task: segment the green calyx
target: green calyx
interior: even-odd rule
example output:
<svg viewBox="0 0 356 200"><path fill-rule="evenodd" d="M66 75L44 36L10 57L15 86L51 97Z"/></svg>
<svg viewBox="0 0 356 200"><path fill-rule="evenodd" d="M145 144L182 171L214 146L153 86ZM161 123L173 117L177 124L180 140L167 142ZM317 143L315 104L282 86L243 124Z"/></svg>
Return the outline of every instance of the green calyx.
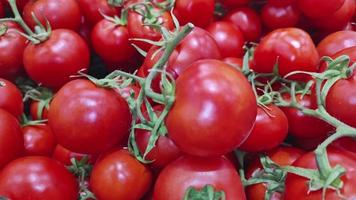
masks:
<svg viewBox="0 0 356 200"><path fill-rule="evenodd" d="M120 7L124 5L124 0L109 0L107 1L110 6L115 7Z"/></svg>
<svg viewBox="0 0 356 200"><path fill-rule="evenodd" d="M211 185L205 185L201 190L197 190L193 187L189 187L186 191L185 195L183 200L226 200L226 196L224 191L216 191L214 187Z"/></svg>
<svg viewBox="0 0 356 200"><path fill-rule="evenodd" d="M7 32L8 28L5 24L0 24L0 38L2 36Z"/></svg>

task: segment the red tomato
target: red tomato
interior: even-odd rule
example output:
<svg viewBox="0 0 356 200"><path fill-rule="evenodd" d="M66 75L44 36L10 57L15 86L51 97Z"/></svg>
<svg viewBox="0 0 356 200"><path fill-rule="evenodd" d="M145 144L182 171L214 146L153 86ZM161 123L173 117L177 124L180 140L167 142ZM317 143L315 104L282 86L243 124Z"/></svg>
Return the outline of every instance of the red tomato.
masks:
<svg viewBox="0 0 356 200"><path fill-rule="evenodd" d="M50 158L38 156L31 156L17 159L7 165L0 173L0 196L13 200L47 199L56 200L76 200L78 191L77 183L75 178L66 168Z"/></svg>
<svg viewBox="0 0 356 200"><path fill-rule="evenodd" d="M244 37L247 41L255 41L259 40L261 33L261 31L262 27L260 18L257 12L252 9L248 7L241 7L233 10L228 13L224 19L225 20L230 21L236 25L241 31L243 33Z"/></svg>
<svg viewBox="0 0 356 200"><path fill-rule="evenodd" d="M24 107L22 99L22 94L21 92L14 84L7 80L0 78L0 108L5 110L14 116L18 118L20 117L24 110Z"/></svg>
<svg viewBox="0 0 356 200"><path fill-rule="evenodd" d="M222 61L214 60L201 60L194 63L177 79L176 86L176 100L166 119L166 123L168 131L170 137L183 152L191 155L204 156L213 156L224 155L240 145L248 136L256 118L257 108L256 100L251 88L246 78L238 71Z"/></svg>
<svg viewBox="0 0 356 200"><path fill-rule="evenodd" d="M272 73L275 64L278 63L279 75L284 76L291 72L296 71L306 71L313 72L317 71L319 60L318 52L317 52L312 40L308 34L304 31L300 29L296 28L283 28L271 32L262 39L260 43L255 50L254 57L254 61L252 67L253 70L260 73ZM288 78L292 79L305 81L309 79L309 76L303 75L294 75Z"/></svg>
<svg viewBox="0 0 356 200"><path fill-rule="evenodd" d="M244 151L253 152L258 152L270 150L278 146L283 142L286 137L288 133L288 120L287 118L281 109L274 105L269 105L265 108L259 107L257 109L257 113L255 125L247 139L244 142L239 148Z"/></svg>
<svg viewBox="0 0 356 200"><path fill-rule="evenodd" d="M341 138L335 141L331 144L332 147L340 149L354 153L356 153L356 142L354 138L348 137L343 137L345 138Z"/></svg>
<svg viewBox="0 0 356 200"><path fill-rule="evenodd" d="M56 145L56 140L52 131L49 126L45 124L40 124L42 125L32 125L23 127L22 130L24 138L25 154L25 155L30 156L45 156L49 157L53 155L52 154Z"/></svg>
<svg viewBox="0 0 356 200"><path fill-rule="evenodd" d="M290 165L301 156L305 153L301 150L297 148L293 147L280 147L271 151L267 152L267 156L273 161L277 164L281 166L285 166ZM266 186L265 182L260 184L256 184L246 187L246 195L249 200L261 200L265 199ZM260 162L260 160L258 156L248 167L246 173L246 178L250 178L257 175L259 173L261 173L261 169L263 172L263 168ZM272 194L272 196L271 200L282 200L283 198L283 194L276 192Z"/></svg>
<svg viewBox="0 0 356 200"><path fill-rule="evenodd" d="M339 9L341 8L345 1L346 0L326 0L328 1L322 0L296 0L299 8L303 13L305 15L311 18L316 18L325 17L335 12Z"/></svg>
<svg viewBox="0 0 356 200"><path fill-rule="evenodd" d="M72 165L71 160L73 158L74 158L79 161L85 157L88 157L89 159L89 163L94 164L97 159L98 156L96 155L82 154L73 152L69 150L58 144L57 144L54 150L52 157L55 161L56 160L64 165L68 166Z"/></svg>
<svg viewBox="0 0 356 200"><path fill-rule="evenodd" d="M0 152L2 152L0 155L0 169L2 169L6 164L22 155L24 147L23 135L22 134L20 125L16 118L6 111L0 108Z"/></svg>
<svg viewBox="0 0 356 200"><path fill-rule="evenodd" d="M30 44L25 48L23 62L26 70L31 79L32 79L46 87L56 88L56 89L60 87L70 80L70 75L76 75L79 70L88 68L89 65L90 55L88 47L84 40L76 33L70 30L64 29L58 29L51 32L49 39L38 45Z"/></svg>
<svg viewBox="0 0 356 200"><path fill-rule="evenodd" d="M108 2L107 0L77 0L83 14L88 23L93 26L94 25L98 22L103 19L103 17L100 13L100 12L108 16L112 16L112 17L118 14L119 14L120 8L111 6Z"/></svg>
<svg viewBox="0 0 356 200"><path fill-rule="evenodd" d="M117 150L105 156L100 160L96 163L93 169L90 180L90 187L92 191L98 199L112 200L125 199L130 200L134 200L142 198L149 189L152 182L152 175L150 171L142 164L129 154L128 150Z"/></svg>
<svg viewBox="0 0 356 200"><path fill-rule="evenodd" d="M268 2L267 0L268 4L276 6L287 6L292 4L297 0L268 0Z"/></svg>
<svg viewBox="0 0 356 200"><path fill-rule="evenodd" d="M290 137L290 140L293 145L294 146L302 149L308 151L315 150L319 144L321 144L328 136L329 135L324 135L314 138L306 138Z"/></svg>
<svg viewBox="0 0 356 200"><path fill-rule="evenodd" d="M0 29L6 26L8 30L3 33L0 33L0 61L1 59L0 66L0 77L9 79L13 79L20 74L23 69L22 59L24 50L26 46L26 39L17 32L22 30L13 22L7 22L3 23L0 23ZM1 13L1 7L0 10Z"/></svg>
<svg viewBox="0 0 356 200"><path fill-rule="evenodd" d="M321 120L314 117L305 115L300 111L294 108L282 107L282 109L286 115L288 119L289 127L289 133L293 136L300 138L315 138L322 137L333 131L333 127L325 122ZM297 94L296 98L298 103L307 108L315 108L316 103L315 103L309 94L302 96L301 94ZM290 94L286 94L284 97L286 101L290 101Z"/></svg>
<svg viewBox="0 0 356 200"><path fill-rule="evenodd" d="M350 60L349 66L350 66L354 63L356 62L356 46L354 46L352 47L346 48L338 52L332 56L330 57L333 59L335 59L343 55L349 56ZM319 70L321 72L325 71L327 68L327 64L324 62L321 66Z"/></svg>
<svg viewBox="0 0 356 200"><path fill-rule="evenodd" d="M0 18L3 18L5 16L5 12L4 7L2 2L0 2Z"/></svg>
<svg viewBox="0 0 356 200"><path fill-rule="evenodd" d="M221 53L221 56L225 58L226 57L242 57L244 53L243 47L245 42L244 37L242 33L239 29L235 27L233 23L229 22L219 21L220 22L215 22L210 24L206 29L216 41Z"/></svg>
<svg viewBox="0 0 356 200"><path fill-rule="evenodd" d="M33 28L37 25L35 21L32 16L32 13L38 18L42 25L46 25L46 21L48 21L53 29L65 28L67 29L78 30L81 22L81 13L80 8L76 0L30 0L26 5L23 12L23 17L26 22L29 26Z"/></svg>
<svg viewBox="0 0 356 200"><path fill-rule="evenodd" d="M317 47L317 51L318 51L320 56L329 56L329 57L340 51L349 47L356 46L356 32L352 31L339 31L329 35L320 42Z"/></svg>
<svg viewBox="0 0 356 200"><path fill-rule="evenodd" d="M58 143L72 151L80 153L101 153L119 144L124 137L128 134L131 122L131 114L127 102L113 90L99 87L90 81L82 79L78 79L70 82L63 86L54 97L51 103L48 117L50 125L58 141Z"/></svg>
<svg viewBox="0 0 356 200"><path fill-rule="evenodd" d="M297 7L293 4L291 4L283 6L278 6L268 3L267 4L263 6L261 13L262 20L265 25L270 29L273 30L279 28L283 28L292 27L296 26L299 21L300 17L300 12Z"/></svg>
<svg viewBox="0 0 356 200"><path fill-rule="evenodd" d="M165 168L163 170L159 175L155 185L153 198L156 200L183 200L186 191L189 187L193 187L197 189L200 189L209 184L214 187L217 191L222 191L226 194L226 199L233 200L246 200L241 182L238 174L231 162L224 157L213 157L208 159L188 156L182 156L182 157L171 163Z"/></svg>
<svg viewBox="0 0 356 200"><path fill-rule="evenodd" d="M205 27L211 22L213 21L214 8L215 4L214 0L176 0L175 2L174 13L177 18L182 26L190 22L194 24L196 26L204 28Z"/></svg>
<svg viewBox="0 0 356 200"><path fill-rule="evenodd" d="M31 101L30 106L30 114L32 119L35 120L48 119L48 115L49 109L50 108L44 107L42 111L42 116L38 116L38 111L40 102L38 101Z"/></svg>
<svg viewBox="0 0 356 200"><path fill-rule="evenodd" d="M343 182L343 186L340 192L345 199L352 199L356 194L356 179L354 178L356 175L355 167L356 165L356 158L354 155L346 153L345 151L333 149L328 149L328 156L331 166L340 165L346 169L346 173L340 178ZM293 174L289 173L286 178L285 191L285 200L293 200L298 199L309 200L313 200L322 199L322 190L314 191L309 191L309 180L303 177ZM313 169L317 169L314 151L309 153L305 154L292 164L295 165L293 166ZM327 189L325 199L330 200L338 200L341 198L335 190Z"/></svg>
<svg viewBox="0 0 356 200"><path fill-rule="evenodd" d="M248 4L251 1L249 0L220 0L223 5L224 5L228 8L239 6L243 6Z"/></svg>
<svg viewBox="0 0 356 200"><path fill-rule="evenodd" d="M241 68L242 70L243 60L241 58L229 57L222 59L222 61L236 68Z"/></svg>

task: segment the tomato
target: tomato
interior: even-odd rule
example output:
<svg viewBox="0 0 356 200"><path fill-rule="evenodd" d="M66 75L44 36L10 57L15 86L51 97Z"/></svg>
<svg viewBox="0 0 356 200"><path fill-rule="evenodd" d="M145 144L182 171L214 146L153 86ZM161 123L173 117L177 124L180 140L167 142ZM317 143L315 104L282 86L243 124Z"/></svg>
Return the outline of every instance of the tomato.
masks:
<svg viewBox="0 0 356 200"><path fill-rule="evenodd" d="M278 68L280 76L284 76L293 71L304 71L315 72L318 68L319 58L318 53L309 34L299 28L282 28L271 32L265 36L255 50L254 57L254 61L252 67L253 70L260 73L272 73L276 63L278 63ZM305 81L309 79L309 76L299 74L288 77L291 79Z"/></svg>
<svg viewBox="0 0 356 200"><path fill-rule="evenodd" d="M55 161L56 160L64 165L68 166L72 165L71 160L73 158L79 161L85 157L88 157L89 159L89 163L94 164L98 157L97 155L82 154L73 152L69 150L58 144L57 144L53 152L52 157Z"/></svg>
<svg viewBox="0 0 356 200"><path fill-rule="evenodd" d="M108 3L108 0L78 0L78 4L80 5L81 11L85 18L91 26L93 26L98 22L103 19L103 17L100 13L100 12L108 16L114 16L118 14L119 14L120 8L112 6Z"/></svg>
<svg viewBox="0 0 356 200"><path fill-rule="evenodd" d="M267 0L268 4L275 6L287 6L292 4L297 0L268 0L268 2Z"/></svg>
<svg viewBox="0 0 356 200"><path fill-rule="evenodd" d="M260 18L257 12L252 9L248 7L241 7L230 11L226 16L224 20L230 21L236 25L241 31L243 33L244 37L247 41L255 41L259 40L261 33L262 26Z"/></svg>
<svg viewBox="0 0 356 200"><path fill-rule="evenodd" d="M40 109L39 106L40 102L38 101L31 101L30 106L30 113L31 117L33 120L48 119L48 117L49 107L43 107L42 111L42 115L40 116L38 116L38 109Z"/></svg>
<svg viewBox="0 0 356 200"><path fill-rule="evenodd" d="M5 16L5 12L4 7L2 2L0 2L0 18L3 18Z"/></svg>
<svg viewBox="0 0 356 200"><path fill-rule="evenodd" d="M24 141L20 125L16 118L6 111L0 108L0 152L2 152L0 155L0 169L4 167L6 164L22 155L24 147Z"/></svg>
<svg viewBox="0 0 356 200"><path fill-rule="evenodd" d="M23 69L22 58L24 50L26 46L26 39L17 32L22 30L13 22L6 22L4 23L0 23L0 29L5 28L6 26L7 30L4 32L0 31L0 61L1 59L0 66L0 77L9 79L13 79L20 74ZM0 10L1 13L1 7Z"/></svg>
<svg viewBox="0 0 356 200"><path fill-rule="evenodd" d="M277 164L281 166L285 166L290 165L301 156L305 153L301 150L297 148L293 147L279 147L275 149L268 152L267 151L267 156L273 161ZM246 195L249 200L260 200L265 199L266 185L265 183L259 183L261 184L256 184L246 187ZM246 178L248 179L254 176L255 176L263 170L263 169L258 156L248 167L246 173ZM273 192L271 200L282 200L283 198L283 194L277 192Z"/></svg>
<svg viewBox="0 0 356 200"><path fill-rule="evenodd" d="M103 152L119 144L124 137L128 134L131 122L131 114L127 102L113 90L99 87L90 81L82 79L78 79L68 83L60 89L54 97L50 105L51 109L49 111L48 117L49 123L60 145L72 151L79 153L87 153L91 154Z"/></svg>
<svg viewBox="0 0 356 200"><path fill-rule="evenodd" d="M220 0L222 4L226 6L228 8L232 7L241 6L247 5L250 1L251 0Z"/></svg>
<svg viewBox="0 0 356 200"><path fill-rule="evenodd" d="M342 50L331 56L332 59L335 59L343 55L349 56L350 60L349 66L350 66L354 63L356 62L356 46L351 47L347 48L346 48ZM325 71L327 68L327 64L324 62L321 66L319 70L321 72Z"/></svg>
<svg viewBox="0 0 356 200"><path fill-rule="evenodd" d="M300 17L300 12L297 7L293 4L282 6L278 6L271 4L267 3L269 4L264 5L261 12L261 17L263 22L268 28L272 30L280 28L284 28L296 26L299 21Z"/></svg>
<svg viewBox="0 0 356 200"><path fill-rule="evenodd" d="M341 150L332 149L328 149L328 156L331 166L340 165L344 167L347 172L340 178L343 182L343 186L339 193L346 199L352 199L356 194L356 179L354 178L356 175L355 169L356 161L355 162L356 157L353 155ZM309 180L303 177L291 173L287 175L285 186L285 200L291 200L300 199L311 200L322 199L322 190L314 191L309 191ZM313 169L317 169L315 158L315 154L312 152L305 154L293 163L293 166ZM327 189L325 199L332 200L337 200L341 198L335 190Z"/></svg>
<svg viewBox="0 0 356 200"><path fill-rule="evenodd" d="M242 70L243 60L241 58L229 57L222 59L222 61L236 68L241 68Z"/></svg>
<svg viewBox="0 0 356 200"><path fill-rule="evenodd" d="M264 108L262 107L258 107L257 110L256 122L249 136L239 148L244 151L253 152L258 152L270 150L278 146L283 142L286 137L288 133L288 120L282 110L275 105L271 104Z"/></svg>
<svg viewBox="0 0 356 200"><path fill-rule="evenodd" d="M22 94L21 92L14 84L7 80L0 78L0 94L1 92L0 99L0 108L5 110L14 116L18 118L20 117L24 110L24 107L22 99Z"/></svg>
<svg viewBox="0 0 356 200"><path fill-rule="evenodd" d="M79 70L88 68L90 59L90 55L88 47L84 40L76 33L70 30L64 29L57 29L52 32L48 39L42 43L37 45L33 44L30 44L25 48L23 62L26 70L30 78L47 87L56 88L56 89L60 87L70 80L70 75L76 75Z"/></svg>
<svg viewBox="0 0 356 200"><path fill-rule="evenodd" d="M354 138L348 137L344 137L337 140L330 144L333 148L337 148L342 150L351 152L352 153L356 153L356 142Z"/></svg>
<svg viewBox="0 0 356 200"><path fill-rule="evenodd" d="M222 61L214 60L201 60L192 64L176 81L176 100L166 119L166 124L169 136L183 152L191 155L204 156L213 156L224 155L240 145L248 136L256 118L257 108L256 100L251 88L246 78L238 71ZM228 115L229 117L223 117Z"/></svg>
<svg viewBox="0 0 356 200"><path fill-rule="evenodd" d="M200 189L209 184L214 187L217 191L222 191L226 194L226 199L233 200L246 200L245 196L239 175L238 174L231 162L224 157L211 157L210 159L188 156L183 156L168 165L159 175L154 188L154 194L153 198L156 200L183 200L186 191L189 187L193 187L196 189Z"/></svg>
<svg viewBox="0 0 356 200"><path fill-rule="evenodd" d="M282 107L282 109L286 115L288 119L289 127L289 133L293 136L300 138L316 138L324 136L333 131L333 127L325 122L321 120L314 117L303 114L302 112L294 108ZM314 109L316 104L313 100L310 95L307 94L303 96L301 94L297 94L296 97L298 103L305 107ZM290 96L291 95L287 94L283 96L286 101L290 101Z"/></svg>
<svg viewBox="0 0 356 200"><path fill-rule="evenodd" d="M324 56L329 56L329 57L340 51L349 47L356 46L356 32L352 31L339 31L329 35L325 38L317 45L317 49L321 57Z"/></svg>
<svg viewBox="0 0 356 200"><path fill-rule="evenodd" d="M23 13L23 17L25 21L29 26L33 28L37 25L35 21L32 16L32 13L38 18L42 25L46 25L47 19L53 29L65 28L67 29L78 30L81 22L81 13L80 8L76 0L31 0L25 5Z"/></svg>
<svg viewBox="0 0 356 200"><path fill-rule="evenodd" d="M306 138L300 137L302 138L296 137L291 137L289 138L291 143L293 144L293 146L300 148L307 151L315 150L319 144L320 144L329 136L327 135L323 135L318 137L312 138Z"/></svg>
<svg viewBox="0 0 356 200"><path fill-rule="evenodd" d="M78 189L76 179L66 168L50 158L38 156L31 156L17 159L8 164L0 173L0 195L12 200L48 199L55 200L76 200Z"/></svg>
<svg viewBox="0 0 356 200"><path fill-rule="evenodd" d="M342 30L352 19L355 12L355 10L356 4L354 0L345 0L341 8L339 8L336 12L332 13L328 13L328 15L324 17L315 19L312 20L313 24L318 28L325 30L333 31Z"/></svg>
<svg viewBox="0 0 356 200"><path fill-rule="evenodd" d="M226 57L242 57L244 53L243 47L245 42L242 32L237 28L235 27L233 23L221 21L212 23L205 29L210 33L217 43L221 53L221 56L225 58Z"/></svg>
<svg viewBox="0 0 356 200"><path fill-rule="evenodd" d="M305 15L311 18L316 18L325 17L335 12L342 7L342 6L346 0L327 0L329 1L321 0L296 0L297 3L299 8L303 13Z"/></svg>
<svg viewBox="0 0 356 200"><path fill-rule="evenodd" d="M204 28L205 27L211 22L213 21L214 8L215 4L214 0L176 0L175 2L174 13L177 18L182 26L190 22L194 24L196 26Z"/></svg>
<svg viewBox="0 0 356 200"><path fill-rule="evenodd" d="M25 155L32 156L45 156L49 157L53 155L52 154L56 145L56 140L52 131L48 125L44 124L39 124L41 125L34 125L26 126L22 128L24 138L25 154Z"/></svg>
<svg viewBox="0 0 356 200"><path fill-rule="evenodd" d="M95 165L92 172L90 180L90 187L92 191L98 199L113 200L121 199L134 200L142 198L147 191L150 187L152 180L152 175L148 168L146 167L129 154L128 150L117 150L105 156L99 161Z"/></svg>

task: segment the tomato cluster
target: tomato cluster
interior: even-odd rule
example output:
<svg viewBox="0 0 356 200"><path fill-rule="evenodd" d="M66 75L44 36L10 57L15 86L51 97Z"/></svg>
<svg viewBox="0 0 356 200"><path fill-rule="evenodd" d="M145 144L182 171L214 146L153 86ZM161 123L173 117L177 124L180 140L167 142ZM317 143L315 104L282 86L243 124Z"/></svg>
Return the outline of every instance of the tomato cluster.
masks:
<svg viewBox="0 0 356 200"><path fill-rule="evenodd" d="M282 200L353 199L356 195L356 152L354 139L356 135L356 40L356 0L88 0L0 0L0 199L15 200L94 200L260 200L265 199Z"/></svg>

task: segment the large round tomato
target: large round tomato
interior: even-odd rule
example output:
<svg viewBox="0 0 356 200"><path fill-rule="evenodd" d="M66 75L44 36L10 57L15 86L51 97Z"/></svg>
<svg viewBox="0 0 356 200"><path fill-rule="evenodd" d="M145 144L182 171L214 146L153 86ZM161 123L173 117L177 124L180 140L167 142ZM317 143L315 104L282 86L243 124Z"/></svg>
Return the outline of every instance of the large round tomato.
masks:
<svg viewBox="0 0 356 200"><path fill-rule="evenodd" d="M297 3L299 8L303 13L305 15L311 18L316 18L325 17L337 11L342 6L345 1L346 0L326 0L328 1L322 0L296 0Z"/></svg>
<svg viewBox="0 0 356 200"><path fill-rule="evenodd" d="M356 179L354 178L356 175L356 159L355 155L346 152L346 151L334 149L328 149L328 156L331 166L340 165L345 168L346 172L341 178L343 182L343 186L339 193L346 199L353 199L356 195ZM285 195L284 199L287 200L303 199L304 200L317 200L322 199L322 190L314 191L309 191L309 180L303 177L290 173L287 176L285 186ZM312 169L317 169L315 158L315 154L312 152L305 154L293 163L294 166ZM337 191L331 189L327 189L325 199L330 200L339 200L340 197Z"/></svg>
<svg viewBox="0 0 356 200"><path fill-rule="evenodd" d="M130 127L131 119L131 114L127 102L118 94L114 90L103 88L97 86L89 80L78 79L70 82L63 86L54 97L51 103L48 117L50 125L58 141L58 143L72 151L80 153L101 153L119 144L123 138L127 135Z"/></svg>
<svg viewBox="0 0 356 200"><path fill-rule="evenodd" d="M63 28L75 30L79 30L79 27L81 23L81 13L80 8L76 0L30 0L26 5L23 12L23 17L26 22L29 26L33 28L37 25L32 15L34 14L39 20L41 24L46 25L47 19L53 29Z"/></svg>
<svg viewBox="0 0 356 200"><path fill-rule="evenodd" d="M90 59L90 55L88 47L84 40L76 33L70 30L64 29L58 29L53 31L49 37L49 39L40 44L30 44L25 48L23 62L26 70L30 78L43 85L52 88L58 88L60 87L70 80L70 75L76 75L79 70L88 68Z"/></svg>
<svg viewBox="0 0 356 200"><path fill-rule="evenodd" d="M151 185L152 179L152 175L148 168L135 159L127 150L118 150L106 155L97 162L94 167L91 175L90 182L90 187L92 191L98 199L112 200L125 199L130 200L134 200L142 198L149 189Z"/></svg>
<svg viewBox="0 0 356 200"><path fill-rule="evenodd" d="M269 29L273 30L279 28L284 28L296 26L299 21L300 17L300 12L296 6L292 4L284 6L277 6L269 3L265 5L264 5L261 12L261 17L263 22Z"/></svg>
<svg viewBox="0 0 356 200"><path fill-rule="evenodd" d="M300 29L296 28L283 28L271 32L265 36L255 50L254 57L254 61L252 67L253 70L260 73L272 73L274 68L275 64L278 64L278 68L280 76L284 76L291 72L296 71L306 71L313 72L317 71L318 67L319 59L318 53L314 45L312 40L308 34L304 31ZM304 75L294 75L288 78L305 81L310 77Z"/></svg>
<svg viewBox="0 0 356 200"><path fill-rule="evenodd" d="M20 125L16 118L6 111L0 108L0 153L1 151L0 158L0 169L2 168L8 163L13 160L22 155L24 147L24 141Z"/></svg>
<svg viewBox="0 0 356 200"><path fill-rule="evenodd" d="M213 20L214 8L215 3L214 0L176 0L175 2L174 13L182 26L190 22L194 24L196 26L204 28L206 26Z"/></svg>
<svg viewBox="0 0 356 200"><path fill-rule="evenodd" d="M108 4L108 0L78 0L78 3L85 18L90 25L93 26L102 19L104 17L100 14L102 13L108 16L114 16L118 14L119 14L119 12L120 8L112 6Z"/></svg>
<svg viewBox="0 0 356 200"><path fill-rule="evenodd" d="M239 175L231 162L224 157L200 158L188 156L184 156L169 164L159 175L154 188L154 194L153 198L156 200L182 200L188 188L193 187L198 190L209 184L214 187L216 191L222 191L226 194L226 199L233 200L246 200L245 196Z"/></svg>
<svg viewBox="0 0 356 200"><path fill-rule="evenodd" d="M25 200L36 199L40 200L44 199L59 200L76 200L78 191L77 183L75 178L66 168L50 158L38 156L18 158L17 159L8 164L0 173L0 196L13 200Z"/></svg>
<svg viewBox="0 0 356 200"><path fill-rule="evenodd" d="M53 133L51 129L48 125L44 124L39 124L41 125L32 125L23 127L22 129L24 137L25 155L32 156L46 156L51 157L53 152L56 145L56 140Z"/></svg>
<svg viewBox="0 0 356 200"><path fill-rule="evenodd" d="M342 50L349 47L356 46L356 32L352 31L339 31L329 35L320 42L317 46L317 52L318 50L320 56L329 56L329 57Z"/></svg>
<svg viewBox="0 0 356 200"><path fill-rule="evenodd" d="M23 104L21 91L12 83L11 82L4 79L0 78L0 108L5 110L16 117L19 118L22 114L24 110L24 106Z"/></svg>
<svg viewBox="0 0 356 200"><path fill-rule="evenodd" d="M278 146L283 142L286 137L288 133L288 120L287 118L281 109L274 105L269 105L264 108L258 107L257 110L256 122L250 134L246 140L239 148L239 149L250 152L255 152L266 151L274 148Z"/></svg>
<svg viewBox="0 0 356 200"><path fill-rule="evenodd" d="M166 119L166 123L169 136L183 152L191 155L204 156L211 156L224 155L240 145L248 136L255 121L257 110L256 100L250 85L245 77L238 71L222 61L214 60L201 60L194 63L177 79L176 86L176 100Z"/></svg>

